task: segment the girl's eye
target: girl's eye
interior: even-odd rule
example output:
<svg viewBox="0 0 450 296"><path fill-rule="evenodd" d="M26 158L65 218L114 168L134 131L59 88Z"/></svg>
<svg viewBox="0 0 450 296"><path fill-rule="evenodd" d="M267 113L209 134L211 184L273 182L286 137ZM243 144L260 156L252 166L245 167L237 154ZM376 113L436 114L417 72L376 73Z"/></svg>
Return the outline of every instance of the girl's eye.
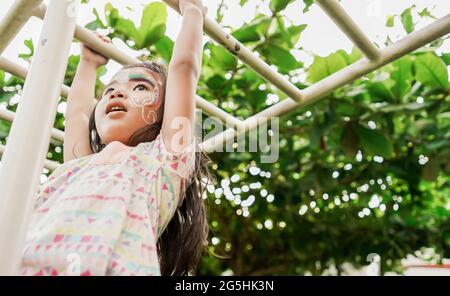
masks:
<svg viewBox="0 0 450 296"><path fill-rule="evenodd" d="M137 85L134 89L136 92L136 90L141 91L149 90L148 89L148 87L143 84L141 84Z"/></svg>
<svg viewBox="0 0 450 296"><path fill-rule="evenodd" d="M109 88L105 91L104 95L105 95L113 91L115 89L111 88Z"/></svg>

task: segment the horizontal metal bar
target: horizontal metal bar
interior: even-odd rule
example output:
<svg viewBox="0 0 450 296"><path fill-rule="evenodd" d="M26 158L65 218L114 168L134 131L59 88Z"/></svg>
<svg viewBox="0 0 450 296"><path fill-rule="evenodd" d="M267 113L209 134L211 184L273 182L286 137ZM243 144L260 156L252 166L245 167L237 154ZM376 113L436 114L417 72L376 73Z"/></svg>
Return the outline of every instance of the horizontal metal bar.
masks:
<svg viewBox="0 0 450 296"><path fill-rule="evenodd" d="M362 30L354 21L351 17L336 0L315 0L320 7L326 12L333 21L348 37L370 60L377 60L380 56L380 51L372 42Z"/></svg>
<svg viewBox="0 0 450 296"><path fill-rule="evenodd" d="M300 103L288 98L254 115L243 122L242 132L250 130L256 127L257 119L262 118L269 118L277 116L285 115L296 109L307 106L317 101L338 88L355 80L407 54L425 45L450 33L450 13L446 16L423 28L406 36L406 37L382 50L379 60L375 62L364 58L318 82L310 86L303 90L304 98ZM209 151L214 151L229 139L235 136L236 132L233 128L227 130L204 142L200 145L202 150Z"/></svg>
<svg viewBox="0 0 450 296"><path fill-rule="evenodd" d="M50 171L53 171L57 169L61 164L58 162L53 161L46 159L44 161L44 167ZM0 144L0 155L4 155L3 154L5 150L5 146Z"/></svg>
<svg viewBox="0 0 450 296"><path fill-rule="evenodd" d="M293 84L279 73L273 69L266 63L231 35L223 30L218 23L206 17L204 18L204 30L210 37L223 46L267 81L271 83L289 97L297 101L301 101L302 97L301 91ZM174 0L162 0L169 6L179 13L178 1Z"/></svg>
<svg viewBox="0 0 450 296"><path fill-rule="evenodd" d="M32 15L33 9L40 4L43 0L16 0L8 11L5 17L0 20L0 56L15 37L20 31Z"/></svg>
<svg viewBox="0 0 450 296"><path fill-rule="evenodd" d="M0 119L7 120L5 121L13 122L14 119L16 114L15 112L8 110L0 110ZM64 132L58 129L54 128L52 128L51 134L52 138L62 142L64 142Z"/></svg>
<svg viewBox="0 0 450 296"><path fill-rule="evenodd" d="M1 69L17 77L25 80L27 76L28 72L28 70L24 67L9 60L1 56L0 57L0 69ZM61 96L67 98L70 89L67 85L63 85L61 89Z"/></svg>
<svg viewBox="0 0 450 296"><path fill-rule="evenodd" d="M75 38L96 51L101 53L107 57L123 65L126 65L143 62L142 61L121 51L111 44L108 44L99 39L92 31L78 25L77 24L75 31ZM200 96L196 96L196 105L209 115L221 119L224 123L234 124L241 124L242 121L229 114L220 108L211 103ZM45 4L41 4L38 8L34 10L34 15L39 18L43 18L45 14L46 6Z"/></svg>

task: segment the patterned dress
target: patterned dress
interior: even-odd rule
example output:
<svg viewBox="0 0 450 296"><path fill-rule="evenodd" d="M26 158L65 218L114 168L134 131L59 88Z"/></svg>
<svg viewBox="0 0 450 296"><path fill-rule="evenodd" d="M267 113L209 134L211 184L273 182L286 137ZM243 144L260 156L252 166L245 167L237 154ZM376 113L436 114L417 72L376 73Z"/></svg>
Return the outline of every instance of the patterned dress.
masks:
<svg viewBox="0 0 450 296"><path fill-rule="evenodd" d="M110 143L106 148L99 153L68 161L52 173L47 183L42 185L36 197L36 204L26 239L20 272L21 275L160 275L160 271L156 246L156 242L172 218L177 219L176 211L181 202L186 183L193 178L195 159L195 142L181 152L175 155L167 151L160 133L154 141L142 143L135 147L128 147L118 142ZM95 160L100 154L107 159L109 145L119 145L123 155L120 161L108 162Z"/></svg>

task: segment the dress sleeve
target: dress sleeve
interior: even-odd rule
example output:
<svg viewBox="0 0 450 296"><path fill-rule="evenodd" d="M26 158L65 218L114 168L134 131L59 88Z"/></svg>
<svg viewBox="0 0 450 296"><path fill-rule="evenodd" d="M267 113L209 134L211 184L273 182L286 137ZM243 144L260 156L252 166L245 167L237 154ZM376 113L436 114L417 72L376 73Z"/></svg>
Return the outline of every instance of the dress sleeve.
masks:
<svg viewBox="0 0 450 296"><path fill-rule="evenodd" d="M153 183L152 190L156 199L156 203L158 208L157 213L157 238L164 231L172 218L177 219L176 211L183 201L185 190L192 180L195 172L195 166L196 140L192 140L191 144L182 151L178 153L172 153L168 151L160 133L148 148L152 151L147 151L158 164L158 168L155 172Z"/></svg>
<svg viewBox="0 0 450 296"><path fill-rule="evenodd" d="M160 236L169 223L171 219L178 219L176 211L183 201L185 191L191 180L195 171L195 152L196 144L195 140L181 152L177 153L170 153L167 149L161 134L161 133L157 137L157 141L155 146L161 158L160 191L160 204L159 219L157 235Z"/></svg>
<svg viewBox="0 0 450 296"><path fill-rule="evenodd" d="M160 159L161 159L162 167L168 171L177 175L181 178L186 180L190 180L193 175L195 168L195 156L196 142L195 137L192 141L191 144L182 151L178 153L172 153L167 150L166 146L162 137L161 132L155 140L155 147Z"/></svg>

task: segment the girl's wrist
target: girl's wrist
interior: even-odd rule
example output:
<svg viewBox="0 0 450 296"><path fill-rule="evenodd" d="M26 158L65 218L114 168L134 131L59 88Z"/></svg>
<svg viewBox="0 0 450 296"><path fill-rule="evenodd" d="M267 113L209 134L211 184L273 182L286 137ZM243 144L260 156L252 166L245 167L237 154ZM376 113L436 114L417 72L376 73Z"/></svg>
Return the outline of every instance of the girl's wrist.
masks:
<svg viewBox="0 0 450 296"><path fill-rule="evenodd" d="M81 57L80 64L81 65L88 67L92 67L96 69L100 67L96 62L92 60L87 58Z"/></svg>
<svg viewBox="0 0 450 296"><path fill-rule="evenodd" d="M194 16L199 17L203 18L204 16L203 10L197 6L193 5L188 5L185 7L184 8L182 13L184 17L185 16L189 14L196 15Z"/></svg>
<svg viewBox="0 0 450 296"><path fill-rule="evenodd" d="M88 59L82 57L80 61L80 65L79 66L87 67L88 68L92 68L96 70L100 67L95 61Z"/></svg>

